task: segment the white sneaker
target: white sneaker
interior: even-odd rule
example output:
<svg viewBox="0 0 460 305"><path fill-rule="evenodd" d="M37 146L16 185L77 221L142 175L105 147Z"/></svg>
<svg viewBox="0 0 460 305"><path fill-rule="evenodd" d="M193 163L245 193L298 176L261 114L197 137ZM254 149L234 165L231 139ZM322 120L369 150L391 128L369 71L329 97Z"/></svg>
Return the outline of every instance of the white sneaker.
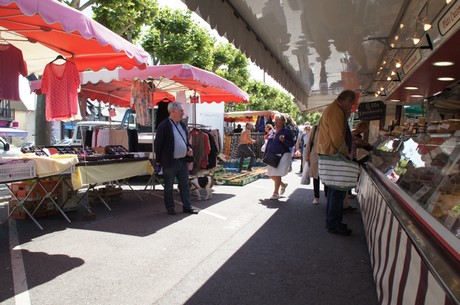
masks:
<svg viewBox="0 0 460 305"><path fill-rule="evenodd" d="M318 205L319 203L319 198L314 198L313 203L313 205Z"/></svg>
<svg viewBox="0 0 460 305"><path fill-rule="evenodd" d="M286 183L285 182L283 187L282 185L280 188L280 195L283 195L285 192L286 187L287 189L288 184Z"/></svg>
<svg viewBox="0 0 460 305"><path fill-rule="evenodd" d="M272 200L278 200L280 197L280 195L276 194L271 194L273 195L269 198Z"/></svg>

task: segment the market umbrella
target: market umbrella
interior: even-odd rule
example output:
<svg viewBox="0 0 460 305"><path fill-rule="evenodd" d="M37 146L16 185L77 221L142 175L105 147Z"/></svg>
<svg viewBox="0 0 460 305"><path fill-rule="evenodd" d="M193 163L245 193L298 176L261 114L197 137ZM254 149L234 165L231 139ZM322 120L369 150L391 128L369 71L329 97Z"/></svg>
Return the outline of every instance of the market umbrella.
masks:
<svg viewBox="0 0 460 305"><path fill-rule="evenodd" d="M107 83L100 81L94 84L90 83L82 84L80 94L87 99L101 101L117 106L122 107L130 107L131 89L132 81L124 80L112 80L111 82ZM174 96L166 92L159 92L154 95L154 105L166 98L174 102Z"/></svg>
<svg viewBox="0 0 460 305"><path fill-rule="evenodd" d="M167 98L174 100L174 93L185 91L187 96L197 96L200 102L204 102L208 103L215 102L228 102L245 103L249 101L249 95L243 91L231 82L211 72L200 69L187 64L173 64L169 65L149 66L144 69L134 68L130 70L119 68L113 70L87 71L80 73L81 87L81 92L91 99L96 99L99 101L110 102L119 106L129 106L129 102L132 84L136 81L141 80L145 80L150 81L155 103ZM31 82L31 89L40 94L41 80Z"/></svg>
<svg viewBox="0 0 460 305"><path fill-rule="evenodd" d="M195 95L199 96L199 101L208 103L215 102L226 102L247 103L249 100L249 95L231 82L221 77L214 73L186 64L173 64L167 65L149 66L143 70L136 68L130 70L122 69L118 69L118 75L119 79L134 80L138 79L151 81L154 88L155 92L166 92L170 93L177 92L186 91L187 96Z"/></svg>
<svg viewBox="0 0 460 305"><path fill-rule="evenodd" d="M255 110L253 111L242 111L228 112L224 113L224 121L229 122L234 122L239 121L243 122L246 121L250 122L256 120L258 116L272 116L272 117L278 114L280 114L284 115L286 119L288 124L295 126L297 125L293 118L288 114L284 113L281 113L275 110L263 110L259 111Z"/></svg>
<svg viewBox="0 0 460 305"><path fill-rule="evenodd" d="M149 66L144 69L134 68L130 70L119 68L113 70L87 71L80 73L80 77L82 86L82 92L85 92L85 87L88 86L93 90L98 90L100 98L106 98L101 101L109 102L117 99L116 93L124 91L129 92L133 83L140 80L145 80L150 82L150 86L154 95L154 101L162 100L165 94L172 94L180 92L185 92L185 96L194 101L209 103L214 102L218 103L225 102L247 103L249 100L249 95L231 82L211 72L186 64L172 64L168 65ZM41 80L31 82L31 89L38 92L41 87ZM153 112L152 113L152 134L154 133ZM114 87L119 84L118 88Z"/></svg>
<svg viewBox="0 0 460 305"><path fill-rule="evenodd" d="M135 66L144 67L148 57L147 53L90 18L83 13L66 5L53 0L0 0L0 43L10 43L22 51L24 60L26 61L29 73L36 73L41 75L45 66L60 54L74 62L80 72L88 69L97 70L104 68L111 70L119 66L129 69Z"/></svg>

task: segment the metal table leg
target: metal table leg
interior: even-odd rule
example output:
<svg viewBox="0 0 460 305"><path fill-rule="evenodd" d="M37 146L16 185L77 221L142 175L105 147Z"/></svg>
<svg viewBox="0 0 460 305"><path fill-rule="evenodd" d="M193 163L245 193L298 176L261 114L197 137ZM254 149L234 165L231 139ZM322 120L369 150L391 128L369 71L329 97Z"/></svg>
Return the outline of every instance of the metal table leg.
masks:
<svg viewBox="0 0 460 305"><path fill-rule="evenodd" d="M32 187L24 199L20 200L13 192L8 184L5 184L7 187L12 196L18 203L9 213L7 217L3 223L2 222L2 226L6 223L7 223L9 218L10 218L17 208L22 208L26 214L30 217L39 228L41 230L43 230L43 228L36 219L33 215L35 213L30 213L27 208L24 204L30 196L38 183L36 179Z"/></svg>

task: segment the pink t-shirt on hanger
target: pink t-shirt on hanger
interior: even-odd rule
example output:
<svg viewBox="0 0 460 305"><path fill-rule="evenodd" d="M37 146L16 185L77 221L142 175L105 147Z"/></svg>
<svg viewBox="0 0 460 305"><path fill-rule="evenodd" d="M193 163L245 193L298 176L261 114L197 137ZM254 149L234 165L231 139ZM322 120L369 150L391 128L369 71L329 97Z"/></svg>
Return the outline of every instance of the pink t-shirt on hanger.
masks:
<svg viewBox="0 0 460 305"><path fill-rule="evenodd" d="M63 64L59 64L51 63L47 64L44 70L41 86L42 93L46 95L46 121L57 121L69 119L78 115L78 90L80 86L80 79L78 71L75 64L71 61L67 61Z"/></svg>

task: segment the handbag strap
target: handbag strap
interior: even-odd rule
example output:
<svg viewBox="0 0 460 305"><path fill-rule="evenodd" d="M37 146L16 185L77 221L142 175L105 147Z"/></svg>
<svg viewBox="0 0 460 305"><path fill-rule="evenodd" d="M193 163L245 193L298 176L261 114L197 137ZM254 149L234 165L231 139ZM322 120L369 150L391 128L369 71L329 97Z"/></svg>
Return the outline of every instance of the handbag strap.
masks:
<svg viewBox="0 0 460 305"><path fill-rule="evenodd" d="M175 122L170 119L170 120L176 128L179 134L185 143L187 148L189 146L187 142L182 134L175 123Z"/></svg>

